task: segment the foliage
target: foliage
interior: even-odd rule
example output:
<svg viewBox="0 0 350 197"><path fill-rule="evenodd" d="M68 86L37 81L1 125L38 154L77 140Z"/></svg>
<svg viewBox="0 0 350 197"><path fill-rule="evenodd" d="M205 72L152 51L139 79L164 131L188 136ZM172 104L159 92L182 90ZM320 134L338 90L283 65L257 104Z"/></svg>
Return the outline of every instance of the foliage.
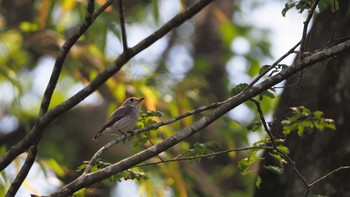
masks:
<svg viewBox="0 0 350 197"><path fill-rule="evenodd" d="M299 1L291 2L286 3L284 8L282 11L282 15L285 16L286 16L286 14L290 9L295 8L300 13L301 13L305 10L306 10L310 9L313 2L313 0L303 0ZM318 8L322 11L327 10L325 9L330 8L332 11L333 12L337 11L339 8L339 4L338 0L320 0L320 1L318 4Z"/></svg>
<svg viewBox="0 0 350 197"><path fill-rule="evenodd" d="M185 158L188 157L201 156L216 152L213 149L220 147L220 144L216 141L212 140L204 143L195 143L193 148L189 150L182 154ZM209 156L211 157L205 157L209 159L214 159L214 156ZM198 158L194 161L200 161L201 159L201 157L196 157Z"/></svg>
<svg viewBox="0 0 350 197"><path fill-rule="evenodd" d="M142 128L180 115L204 105L220 101L228 95L235 96L248 87L248 83L239 83L229 91L225 89L235 83L229 78L230 62L238 57L246 62L244 76L251 80L266 71L271 66L260 66L271 56L268 36L269 32L243 23L238 19L231 20L233 12L226 14L224 7L211 7L206 23L215 22L208 28L196 20L188 22L160 40L155 47L144 51L128 62L97 91L70 112L57 117L57 121L45 131L45 138L41 142L36 163L40 165L44 173L53 172L63 180L71 179L73 169L97 150L101 144L90 142L91 136L101 123L98 117L110 114L126 98L132 95L145 97L144 106L146 110L141 113L137 128ZM0 89L9 85L11 91L0 99L0 120L4 117L15 117L18 122L16 137L20 138L30 130L38 116L43 93L57 56L58 49L67 38L84 19L87 5L85 1L44 1L26 5L25 10L17 8L18 18L12 19L6 8L0 10L2 16L12 23L0 23ZM240 187L249 188L239 194L250 196L252 187L250 182L239 176L232 162L239 160L238 167L243 175L252 174L253 166L263 159L261 155L262 148L253 149L245 153L229 153L224 163L215 162L214 156L205 157L219 149L230 149L251 145L249 140L252 130L258 135L264 135L258 113L252 113L251 122L239 122L229 115L218 120L206 128L202 135L196 135L146 162L156 162L163 159L188 158L197 161L190 164L172 163L129 169L112 176L101 182L111 187L120 180L136 180L150 194L159 189L169 188L175 196L184 196L198 192L200 196L208 191L200 185L221 185L231 181L232 177L237 178L237 182L228 193L238 192ZM113 5L97 18L89 29L74 45L68 54L50 104L50 110L65 101L88 84L122 53L122 41L120 30L118 8ZM184 11L188 6L185 1L172 2L173 9L164 9L170 2L153 0L134 3L125 0L126 23L130 47L165 23L171 15ZM103 156L93 166L90 172L95 172L111 165L111 163L158 143L191 124L201 116L202 112L157 129L149 131L132 139L133 147L128 144L128 140L120 147ZM283 129L285 134L296 132L301 136L307 128L326 129L335 129L334 123L329 119L324 118L321 111L312 112L304 107L297 107L284 123ZM282 173L285 162L282 155L290 152L281 139L274 139L278 144L277 149L269 152L278 165L265 167L277 173ZM258 95L264 114L268 116L272 113L277 94L272 86ZM299 1L286 4L283 14L294 7L300 12L310 8L311 1ZM194 40L209 30L216 30L207 34L215 36L214 42L208 42L205 48ZM0 196L4 195L10 183L7 175L3 170L0 174ZM231 47L239 39L243 39L247 44L249 49L241 54ZM321 0L319 6L320 11L330 7L334 10L338 9L338 1ZM279 64L263 78L270 77L288 67L284 64ZM186 171L192 165L206 173L206 179L197 176L196 172ZM271 145L271 139L261 138L252 145ZM93 195L89 189L80 189L73 196ZM8 137L0 151L17 143ZM255 184L258 188L263 181L261 177L257 177ZM78 167L78 174L86 168L87 162ZM255 111L254 105L246 104L247 111ZM202 161L202 156L210 159L210 166ZM105 1L96 1L96 9L100 8ZM218 46L218 49L206 51L209 46ZM240 16L239 5L235 5ZM31 16L25 16L27 9ZM102 108L108 112L99 113ZM211 52L220 53L218 57ZM152 179L152 183L143 180ZM219 81L220 87L215 83Z"/></svg>
<svg viewBox="0 0 350 197"><path fill-rule="evenodd" d="M303 106L298 106L300 107L291 107L292 113L287 119L282 121L283 127L283 132L286 136L287 135L294 131L295 133L296 131L299 136L302 136L305 130L306 129L311 128L315 128L318 130L322 131L328 128L328 129L335 130L335 125L333 120L331 119L323 118L323 112L319 111L311 112L310 110Z"/></svg>

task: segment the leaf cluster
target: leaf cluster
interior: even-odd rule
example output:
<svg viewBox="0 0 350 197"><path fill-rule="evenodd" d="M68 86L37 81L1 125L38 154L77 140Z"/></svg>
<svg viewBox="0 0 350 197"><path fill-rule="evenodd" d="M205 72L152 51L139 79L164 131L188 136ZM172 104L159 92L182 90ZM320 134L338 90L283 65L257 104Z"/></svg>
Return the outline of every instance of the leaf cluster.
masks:
<svg viewBox="0 0 350 197"><path fill-rule="evenodd" d="M328 128L329 129L335 130L336 128L334 122L334 120L325 118L323 118L323 112L319 111L311 112L310 110L303 106L298 106L300 107L291 107L292 113L292 115L287 118L288 119L282 121L283 128L283 132L286 136L292 132L297 132L298 136L302 136L305 130L308 129L316 128L318 130L322 131Z"/></svg>
<svg viewBox="0 0 350 197"><path fill-rule="evenodd" d="M301 0L299 1L286 3L284 9L282 10L282 14L285 18L286 13L291 9L294 8L300 13L301 13L305 10L307 10L311 8L313 1L314 0ZM338 0L320 0L318 4L318 7L320 11L323 11L329 8L334 12L338 10L339 8L339 4Z"/></svg>

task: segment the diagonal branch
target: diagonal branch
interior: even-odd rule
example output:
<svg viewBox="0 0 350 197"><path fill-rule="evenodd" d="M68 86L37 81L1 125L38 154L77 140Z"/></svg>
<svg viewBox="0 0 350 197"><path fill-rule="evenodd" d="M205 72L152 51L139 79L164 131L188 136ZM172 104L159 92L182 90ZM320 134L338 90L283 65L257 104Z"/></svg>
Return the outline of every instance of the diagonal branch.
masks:
<svg viewBox="0 0 350 197"><path fill-rule="evenodd" d="M259 101L258 101L254 99L250 99L251 101L255 103L262 123L265 131L269 136L270 139L274 150L282 156L288 163L293 169L294 171L303 183L308 190L308 184L305 178L300 172L297 168L294 161L286 154L278 148L273 135L270 129L269 129L264 117Z"/></svg>
<svg viewBox="0 0 350 197"><path fill-rule="evenodd" d="M147 131L153 130L165 125L168 125L182 119L192 115L197 114L204 111L215 108L221 105L223 103L221 102L217 102L206 106L203 106L180 115L167 120L150 125L143 128L138 129L128 133L126 135L122 135L120 136L116 139L108 143L97 151L91 159L85 169L83 174L89 173L96 161L102 154L104 152L114 145L131 137Z"/></svg>
<svg viewBox="0 0 350 197"><path fill-rule="evenodd" d="M124 64L128 62L132 57L144 50L175 28L194 16L210 3L215 0L201 0L196 3L182 12L178 14L157 30L152 34L133 47L128 50L128 53L124 52L110 65L105 70L100 73L84 88L70 98L49 111L45 115L40 118L31 130L29 134L24 137L25 138L7 151L0 161L0 171L4 169L12 160L27 149L36 139L39 136L43 133L45 128L59 116L74 107L97 89L114 74L120 70ZM107 3L110 5L112 1L110 0L95 13L93 18L95 19L97 15L103 12L102 9L108 8Z"/></svg>
<svg viewBox="0 0 350 197"><path fill-rule="evenodd" d="M258 113L260 117L260 119L264 128L264 129L268 135L272 144L273 148L277 150L277 145L275 139L275 138L269 128L263 114L260 104L260 102L253 98L249 99L256 105Z"/></svg>
<svg viewBox="0 0 350 197"><path fill-rule="evenodd" d="M299 41L298 43L291 48L288 52L283 55L268 68L259 74L259 76L254 79L243 91L247 89L248 89L254 85L264 76L270 71L274 68L283 60L291 54L295 52L295 49L299 46L301 42Z"/></svg>
<svg viewBox="0 0 350 197"><path fill-rule="evenodd" d="M6 197L8 197L15 196L18 190L22 184L24 180L28 174L35 160L37 153L37 145L32 145L29 149L28 154L25 161L15 179L11 184L11 185L6 194Z"/></svg>
<svg viewBox="0 0 350 197"><path fill-rule="evenodd" d="M300 47L299 59L300 59L304 58L305 46L306 42L307 32L308 26L311 20L312 16L313 15L316 8L320 0L314 0L313 4L312 4L310 9L309 9L307 18L304 22L304 26L303 29L301 42Z"/></svg>
<svg viewBox="0 0 350 197"><path fill-rule="evenodd" d="M84 22L80 26L76 32L69 37L60 49L51 75L50 80L45 90L40 109L39 114L40 119L47 111L49 107L51 99L61 73L64 61L68 53L71 48L82 34L86 31L93 21L93 14L95 7L94 0L89 0L87 8L87 13ZM38 152L37 147L41 139L42 135L39 135L35 140L29 149L27 157L21 169L12 183L6 195L7 196L15 196L19 188L28 174L34 162Z"/></svg>
<svg viewBox="0 0 350 197"><path fill-rule="evenodd" d="M310 187L310 188L317 184L321 181L325 179L331 175L339 171L346 169L350 169L350 166L342 166L340 167L335 169L330 172L319 178L313 182L307 185Z"/></svg>
<svg viewBox="0 0 350 197"><path fill-rule="evenodd" d="M227 113L229 111L237 106L280 82L296 73L302 69L306 68L318 62L326 59L346 50L350 49L350 41L338 45L319 52L306 57L302 60L297 62L293 65L283 70L279 73L271 77L243 92L225 101L219 106L189 126L185 128L161 142L134 155L105 168L95 172L86 174L78 178L52 194L52 196L67 196L82 188L102 180L132 167L157 155L162 152L172 147L196 133Z"/></svg>
<svg viewBox="0 0 350 197"><path fill-rule="evenodd" d="M83 34L90 26L96 18L99 15L93 15L93 12L95 7L94 0L89 0L87 8L87 13L85 19L72 35L70 35L62 46L59 50L50 79L47 86L43 96L42 102L40 107L39 118L43 116L47 111L49 107L53 93L57 84L59 77L63 67L63 64L65 60L67 55L71 48Z"/></svg>
<svg viewBox="0 0 350 197"><path fill-rule="evenodd" d="M124 12L125 10L123 2L123 0L119 0L119 12L120 22L122 38L123 48L124 51L127 51L128 49L127 38L125 24L125 19L124 15L125 16Z"/></svg>
<svg viewBox="0 0 350 197"><path fill-rule="evenodd" d="M142 167L147 166L173 162L184 161L199 159L215 156L232 152L245 151L245 150L260 149L273 149L273 147L269 146L255 146L251 147L241 148L232 149L221 151L216 152L208 154L199 155L195 156L187 157L180 158L176 157L174 159L164 160L156 162L148 163L135 166L136 167Z"/></svg>

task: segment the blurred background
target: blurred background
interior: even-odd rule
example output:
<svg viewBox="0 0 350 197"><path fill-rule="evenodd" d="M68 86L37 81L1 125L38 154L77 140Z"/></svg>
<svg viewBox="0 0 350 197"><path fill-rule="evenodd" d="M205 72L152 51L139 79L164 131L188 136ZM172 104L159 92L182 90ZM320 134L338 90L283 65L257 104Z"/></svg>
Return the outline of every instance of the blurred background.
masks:
<svg viewBox="0 0 350 197"><path fill-rule="evenodd" d="M248 83L256 76L263 65L272 63L300 40L304 15L291 10L285 18L281 14L285 1L236 1L216 1L194 17L136 56L94 93L70 111L59 117L46 131L40 145L37 161L17 196L26 196L30 193L46 195L79 176L78 168L84 161L89 160L98 149L111 139L104 135L97 143L90 140L101 127L109 115L129 96L145 97L142 111L157 110L164 114L153 121L162 121L204 105L227 99L230 95L230 89L241 83ZM85 0L38 1L32 0L1 0L0 12L0 156L10 146L17 143L29 130L38 116L40 103L54 64L58 49L84 18L87 4ZM150 179L143 181L123 181L116 184L96 184L84 195L99 196L214 196L252 196L255 186L255 173L259 167L251 169L254 173L242 177L236 163L245 156L246 152L234 152L209 159L194 161L169 163L137 168L133 170L147 173ZM122 47L117 2L102 14L72 48L67 58L51 103L50 108L56 106L79 91L122 52ZM246 128L258 119L254 104L244 103L222 118L212 124L203 131L160 155L164 159L171 159L201 143L216 151L249 146L266 135L261 131L251 132ZM129 45L133 46L195 1L175 0L127 0L125 5L127 38ZM102 161L114 163L152 145L141 135L130 141L115 146L103 155ZM151 143L157 143L192 123L201 115L196 115L149 132ZM0 194L4 193L20 168L23 160L21 156L0 174L0 184L5 187L0 190ZM264 98L261 104L267 120L271 120L271 115L278 98L277 93L274 98ZM290 64L294 57L290 57L281 63ZM106 0L96 0L97 7L101 6ZM150 161L159 161L158 157Z"/></svg>

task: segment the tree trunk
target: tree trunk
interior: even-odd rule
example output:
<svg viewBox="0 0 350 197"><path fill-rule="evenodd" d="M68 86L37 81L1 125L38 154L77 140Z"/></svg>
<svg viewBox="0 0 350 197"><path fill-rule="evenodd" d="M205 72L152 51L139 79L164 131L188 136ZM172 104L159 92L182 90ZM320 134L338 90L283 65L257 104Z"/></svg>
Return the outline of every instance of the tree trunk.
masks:
<svg viewBox="0 0 350 197"><path fill-rule="evenodd" d="M286 87L293 86L284 90L274 115L274 122L272 129L276 136L281 136L282 129L280 123L287 116L288 108L294 106L304 106L312 110L319 110L324 112L324 117L334 119L337 128L336 131L325 131L307 130L303 136L292 135L288 136L286 140L287 146L290 150L290 156L295 162L296 166L308 183L313 182L334 169L346 165L350 165L350 145L349 141L350 137L349 127L346 122L350 120L350 53L343 53L343 54L321 63L317 66L307 69L287 80ZM330 44L337 44L336 40L350 35L350 10L349 1L345 0L339 0L340 11L333 13L328 10L321 13L317 16L308 35L306 43L306 51L312 52L325 46L331 39L335 40ZM274 161L265 153L266 160L262 162L259 174L263 181L260 189L256 189L255 197L270 196L276 196L280 197L285 196L305 196L307 190L303 183L290 166L286 167L285 172L281 175L277 175L263 168ZM332 175L310 188L310 195L315 194L330 196L350 196L350 170L343 170Z"/></svg>

